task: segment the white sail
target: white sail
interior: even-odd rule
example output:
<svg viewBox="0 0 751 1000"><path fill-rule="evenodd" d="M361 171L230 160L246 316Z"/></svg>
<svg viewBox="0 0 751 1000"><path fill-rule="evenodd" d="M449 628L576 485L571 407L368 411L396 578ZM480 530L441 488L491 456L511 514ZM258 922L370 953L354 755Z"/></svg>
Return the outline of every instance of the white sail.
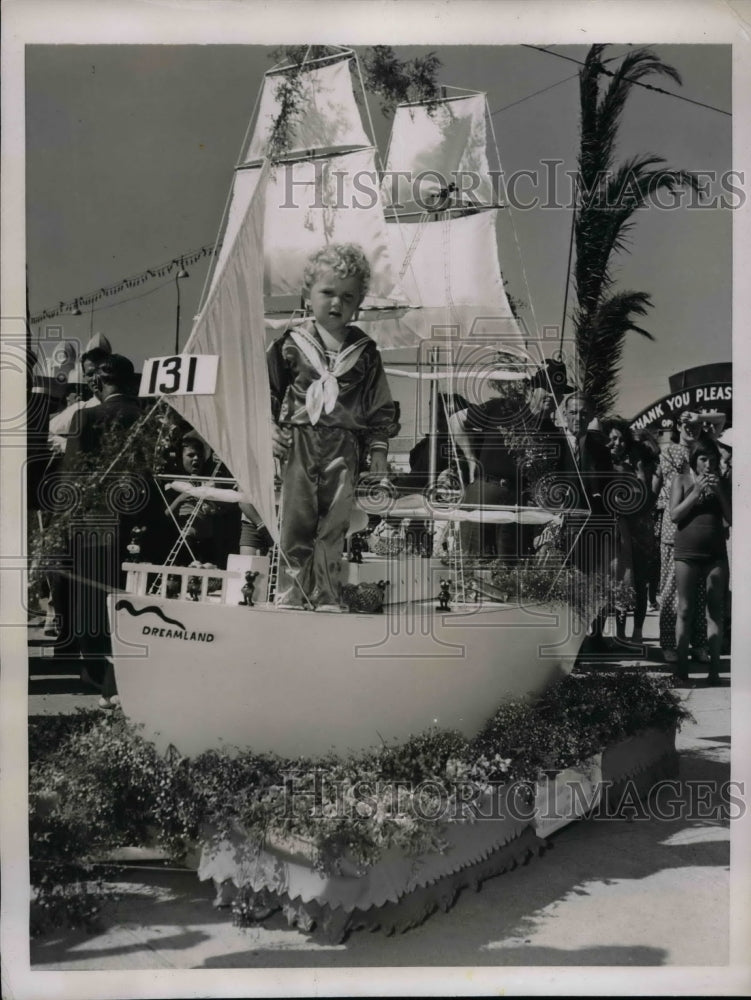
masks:
<svg viewBox="0 0 751 1000"><path fill-rule="evenodd" d="M237 170L235 174L222 244L218 254L212 277L211 292L215 287L230 250L237 238L239 229L244 219L258 182L260 174L260 168L252 170L248 169Z"/></svg>
<svg viewBox="0 0 751 1000"><path fill-rule="evenodd" d="M524 336L513 313L504 288L498 253L497 210L489 210L462 217L448 217L440 220L392 224L387 227L391 259L397 274L393 294L396 299L415 303L419 306L397 315L367 314L361 317L363 328L383 347L409 346L435 335L436 329L451 330L454 338L524 343Z"/></svg>
<svg viewBox="0 0 751 1000"><path fill-rule="evenodd" d="M390 259L388 229L377 195L374 150L370 148L323 159L307 160L277 165L270 179L266 205L265 239L266 295L277 296L300 294L306 260L313 252L330 243L355 242L365 249L372 271L369 293L363 307L393 305L391 294L395 281ZM370 184L370 195L363 193L362 186L367 190Z"/></svg>
<svg viewBox="0 0 751 1000"><path fill-rule="evenodd" d="M228 252L213 288L195 323L183 353L219 355L216 390L213 395L188 395L169 398L169 402L208 442L236 479L241 492L251 497L268 530L276 537L271 408L265 350L262 256L265 172L260 177L244 219Z"/></svg>
<svg viewBox="0 0 751 1000"><path fill-rule="evenodd" d="M448 218L427 222L393 224L388 227L391 255L399 268L398 285L407 300L431 307L445 307L467 305L490 308L501 317L513 316L504 288L498 256L496 225L497 211L478 213L460 218Z"/></svg>
<svg viewBox="0 0 751 1000"><path fill-rule="evenodd" d="M416 201L425 205L443 189L454 183L460 191L464 191L474 204L487 205L494 202L486 150L485 95L479 93L432 103L402 104L396 110L382 191L385 206L407 206Z"/></svg>
<svg viewBox="0 0 751 1000"><path fill-rule="evenodd" d="M392 294L395 281L390 254L389 232L377 194L377 175L373 148L368 148L322 159L311 159L275 165L269 176L265 200L264 243L264 293L270 297L300 296L305 262L310 255L325 244L337 242L355 242L365 247L372 271L370 290L363 307L385 308L397 303ZM212 285L213 290L243 218L239 212L246 210L257 184L261 167L250 167L237 172L224 239Z"/></svg>
<svg viewBox="0 0 751 1000"><path fill-rule="evenodd" d="M369 147L371 143L364 130L352 87L348 55L342 61L319 68L307 68L294 76L293 100L296 106L289 118L285 155L292 157L303 153ZM266 155L274 123L280 112L280 87L291 77L289 73L271 72L266 74L254 128L246 150L235 173L222 243L213 277L212 287L244 217L255 187L261 163ZM252 164L259 169L247 169Z"/></svg>
<svg viewBox="0 0 751 1000"><path fill-rule="evenodd" d="M294 79L291 92L294 108L289 119L285 155L292 156L305 151L370 146L371 142L364 130L352 87L348 56L341 61L321 67L311 68L292 76L287 72L272 71L266 74L255 127L244 158L244 162L260 161L265 157L275 122L280 115L282 90L285 80Z"/></svg>

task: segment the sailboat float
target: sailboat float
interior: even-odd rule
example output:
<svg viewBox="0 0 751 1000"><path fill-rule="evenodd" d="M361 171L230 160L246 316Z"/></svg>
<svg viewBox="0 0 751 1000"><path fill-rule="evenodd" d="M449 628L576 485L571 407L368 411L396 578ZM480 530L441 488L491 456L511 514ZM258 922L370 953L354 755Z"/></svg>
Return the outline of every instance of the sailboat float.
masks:
<svg viewBox="0 0 751 1000"><path fill-rule="evenodd" d="M376 197L363 193L363 178L378 178L375 146L365 131L351 81L358 69L355 52L342 49L329 57L267 72L248 140L235 171L222 240L206 296L183 355L147 361L141 386L146 394L160 394L202 435L235 478L238 492L173 484L196 495L251 501L274 538L278 539L266 344L296 319L305 260L325 242L357 242L365 248L373 276L358 322L385 352L407 351L410 362L386 364L390 378L409 377L430 388L431 433L435 435L439 384L478 402L487 379L515 381L538 370L543 354L520 328L505 294L498 253L499 204L494 201L488 163L485 95L469 93L397 107L384 178L424 175L427 206L410 204L410 193L386 181ZM126 591L109 599L116 681L123 711L161 750L173 746L186 757L220 746L244 747L292 758L359 750L439 727L475 736L496 706L508 698L532 699L572 669L585 631L572 608L551 603L506 602L494 597L456 549L443 559L400 551L345 564L349 583L389 581L382 613L347 614L281 609L270 600L278 557L230 556L226 571L128 562ZM538 842L534 825L502 816L489 823L457 829L448 852L418 860L389 856L364 877L350 871L327 879L315 872L304 844L255 845L250 863L242 837L202 857L200 876L295 901L291 918L302 926L328 924L335 938L356 922L389 924L382 908L409 900L419 911L442 894L515 864ZM408 517L453 526L464 520L545 526L561 514L540 506L477 509L416 494L395 498L377 491L359 502L366 513L387 512L392 524ZM281 109L281 87L294 74L297 99L283 154L269 163L269 147ZM475 177L471 200L447 196L439 178ZM256 573L252 593L242 590L246 572Z"/></svg>

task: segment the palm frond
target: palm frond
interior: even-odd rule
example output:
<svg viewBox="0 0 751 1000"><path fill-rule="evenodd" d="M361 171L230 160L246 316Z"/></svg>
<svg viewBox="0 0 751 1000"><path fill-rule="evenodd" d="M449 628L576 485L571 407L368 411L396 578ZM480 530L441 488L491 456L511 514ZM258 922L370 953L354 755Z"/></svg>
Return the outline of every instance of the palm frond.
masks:
<svg viewBox="0 0 751 1000"><path fill-rule="evenodd" d="M579 173L583 183L588 184L597 173L598 167L597 160L600 150L599 144L596 140L597 131L599 91L599 81L601 69L600 57L605 45L593 45L588 52L584 66L580 73L580 99L581 139L579 161Z"/></svg>
<svg viewBox="0 0 751 1000"><path fill-rule="evenodd" d="M578 381L586 393L590 395L598 412L606 412L613 407L617 394L617 381L621 366L626 333L635 332L650 340L654 340L653 335L637 323L637 318L646 316L652 305L651 296L646 292L622 291L604 298L579 332L579 364Z"/></svg>
<svg viewBox="0 0 751 1000"><path fill-rule="evenodd" d="M652 301L647 293L635 292L613 293L613 255L629 251L635 212L663 192L672 195L682 186L698 189L698 179L688 171L668 168L666 159L652 152L633 156L616 165L615 148L622 117L631 88L648 75L662 75L681 85L680 74L648 49L635 49L627 54L613 73L605 69L602 59L606 46L600 44L591 46L580 74L580 119L581 129L576 211L574 225L576 256L573 277L577 302L573 317L579 354L580 383L591 391L599 407L612 404L625 334L632 331L651 338L647 330L635 324L636 317L645 315ZM603 86L603 75L608 74L608 83Z"/></svg>
<svg viewBox="0 0 751 1000"><path fill-rule="evenodd" d="M675 69L662 61L650 49L637 49L628 53L615 71L599 102L596 127L602 143L601 155L610 163L612 159L616 140L626 102L634 84L651 75L666 76L678 84L682 84L681 77Z"/></svg>
<svg viewBox="0 0 751 1000"><path fill-rule="evenodd" d="M627 238L632 228L629 221L637 210L648 205L661 193L673 195L682 186L698 188L697 178L690 172L665 168L665 158L650 153L628 159L610 175L605 184L590 194L588 201L580 205L576 228L578 254L575 270L575 279L581 306L595 307L600 291L605 291L610 283L610 264L614 253L628 251Z"/></svg>

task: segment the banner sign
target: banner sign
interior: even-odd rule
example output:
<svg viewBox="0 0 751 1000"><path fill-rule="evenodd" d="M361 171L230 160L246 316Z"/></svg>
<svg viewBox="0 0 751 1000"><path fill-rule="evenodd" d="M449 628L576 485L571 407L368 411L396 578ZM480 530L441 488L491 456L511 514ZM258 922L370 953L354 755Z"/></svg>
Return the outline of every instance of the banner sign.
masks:
<svg viewBox="0 0 751 1000"><path fill-rule="evenodd" d="M138 396L173 395L211 395L215 392L219 359L217 355L178 355L174 356L148 359L144 364Z"/></svg>
<svg viewBox="0 0 751 1000"><path fill-rule="evenodd" d="M732 385L728 383L714 383L692 387L667 395L644 410L631 420L630 425L632 430L648 429L656 433L672 429L681 413L686 410L698 413L720 412L726 415L726 429L732 424Z"/></svg>

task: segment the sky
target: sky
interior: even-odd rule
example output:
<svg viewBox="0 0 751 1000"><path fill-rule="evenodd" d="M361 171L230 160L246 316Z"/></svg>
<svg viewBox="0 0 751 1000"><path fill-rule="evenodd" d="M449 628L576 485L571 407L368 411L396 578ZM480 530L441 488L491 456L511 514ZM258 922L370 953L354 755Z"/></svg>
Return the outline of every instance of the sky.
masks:
<svg viewBox="0 0 751 1000"><path fill-rule="evenodd" d="M29 302L32 315L211 242L215 238L241 145L264 72L273 65L270 47L239 45L66 45L29 45L26 50L26 189ZM538 197L539 208L510 208L502 215L500 260L512 294L529 304L523 315L530 328L561 327L571 223L569 172L577 165L579 99L576 61L584 58L588 46L548 45L549 53L522 46L394 47L403 59L435 50L441 60L440 81L446 85L486 91L504 176L523 170L537 172L538 181L520 176L516 190L521 201ZM732 210L684 204L680 207L639 211L631 239L631 252L617 258L617 288L649 292L655 304L644 324L655 337L654 343L632 333L626 342L617 409L629 417L668 392L668 375L696 365L731 360ZM625 112L618 150L622 158L649 151L663 156L671 167L715 172L706 189L715 200L724 193L719 178L732 168L731 135L731 69L730 45L653 45L656 54L681 72L683 87L661 77L650 82L720 111L634 87ZM173 353L176 315L176 281L166 277L99 302L94 315L62 316L62 336L85 344L91 330L103 333L140 368L145 357ZM199 262L181 282L181 343L185 343L199 302L207 265ZM389 126L371 99L377 143L383 154ZM548 205L548 178L555 170L564 206ZM605 52L615 65L629 47L618 43ZM33 335L46 338L44 326L36 326Z"/></svg>

